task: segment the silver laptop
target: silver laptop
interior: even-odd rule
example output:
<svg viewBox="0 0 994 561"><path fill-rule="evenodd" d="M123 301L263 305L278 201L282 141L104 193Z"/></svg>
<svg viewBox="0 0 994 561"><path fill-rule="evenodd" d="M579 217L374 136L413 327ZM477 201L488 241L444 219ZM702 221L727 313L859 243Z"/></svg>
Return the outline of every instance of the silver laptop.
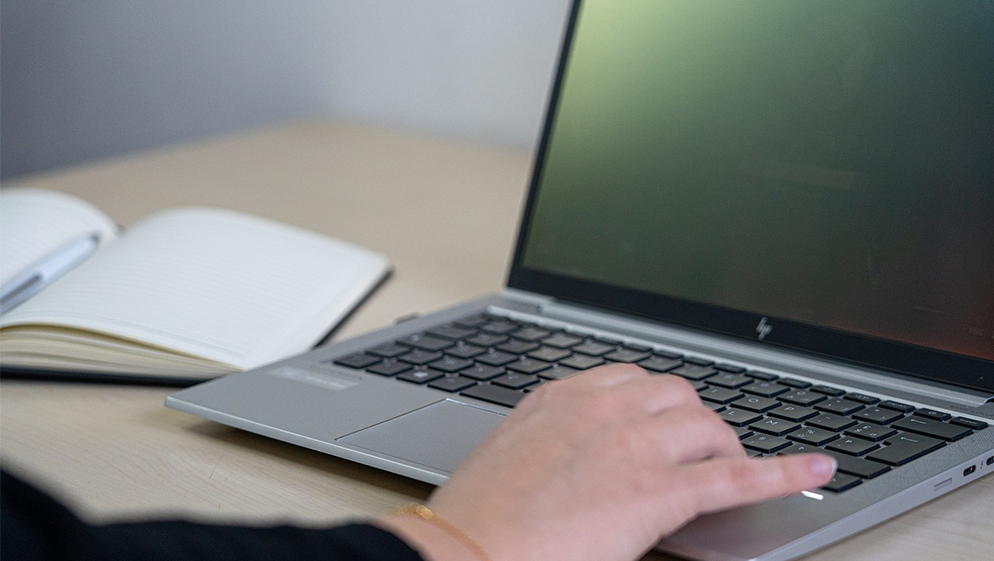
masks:
<svg viewBox="0 0 994 561"><path fill-rule="evenodd" d="M661 544L663 550L696 559L792 559L885 520L994 471L994 350L994 52L994 1L926 2L871 0L809 2L758 0L748 2L583 0L574 4L505 291L264 367L186 389L167 398L168 407L430 483L440 484L458 463L530 390L601 364L632 361L655 373L684 376L697 387L703 401L737 429L745 448L756 456L822 450L839 458L839 472L825 488L697 519Z"/></svg>

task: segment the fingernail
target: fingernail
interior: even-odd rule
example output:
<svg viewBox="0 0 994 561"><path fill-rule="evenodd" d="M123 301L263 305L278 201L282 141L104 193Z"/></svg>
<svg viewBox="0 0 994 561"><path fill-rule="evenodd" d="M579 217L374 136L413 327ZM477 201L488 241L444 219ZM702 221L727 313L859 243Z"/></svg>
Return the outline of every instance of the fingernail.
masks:
<svg viewBox="0 0 994 561"><path fill-rule="evenodd" d="M837 465L837 460L828 455L813 455L810 461L809 468L813 474L823 477L832 475L836 471Z"/></svg>

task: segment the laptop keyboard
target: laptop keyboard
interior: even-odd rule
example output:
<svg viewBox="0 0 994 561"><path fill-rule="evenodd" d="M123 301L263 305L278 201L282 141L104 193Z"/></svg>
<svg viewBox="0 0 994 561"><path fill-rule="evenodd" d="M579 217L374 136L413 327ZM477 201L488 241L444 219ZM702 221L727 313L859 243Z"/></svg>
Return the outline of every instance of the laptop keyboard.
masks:
<svg viewBox="0 0 994 561"><path fill-rule="evenodd" d="M830 454L838 460L838 472L824 489L840 493L914 460L988 426L983 422L882 398L823 385L676 352L555 330L486 313L472 316L335 360L336 364L513 408L528 393L544 384L608 363L636 363L650 372L682 376L694 386L705 405L711 408L735 429L744 447L755 457L816 451Z"/></svg>

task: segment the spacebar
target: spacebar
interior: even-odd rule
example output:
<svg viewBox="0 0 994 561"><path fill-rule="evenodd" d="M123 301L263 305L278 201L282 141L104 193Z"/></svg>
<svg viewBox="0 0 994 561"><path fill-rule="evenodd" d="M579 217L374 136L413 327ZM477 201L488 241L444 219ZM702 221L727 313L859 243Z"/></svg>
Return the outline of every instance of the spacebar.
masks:
<svg viewBox="0 0 994 561"><path fill-rule="evenodd" d="M490 384L480 384L460 393L466 396L509 407L514 407L526 395L522 392Z"/></svg>

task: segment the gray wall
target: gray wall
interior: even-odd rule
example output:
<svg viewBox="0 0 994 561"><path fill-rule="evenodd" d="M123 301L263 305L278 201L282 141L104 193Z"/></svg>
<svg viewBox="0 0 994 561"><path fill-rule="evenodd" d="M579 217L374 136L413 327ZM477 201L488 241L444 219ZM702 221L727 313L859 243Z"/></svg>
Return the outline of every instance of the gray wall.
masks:
<svg viewBox="0 0 994 561"><path fill-rule="evenodd" d="M531 148L537 138L569 1L497 0L4 0L0 4L0 170L3 178L207 135L312 115L328 115L502 146Z"/></svg>

